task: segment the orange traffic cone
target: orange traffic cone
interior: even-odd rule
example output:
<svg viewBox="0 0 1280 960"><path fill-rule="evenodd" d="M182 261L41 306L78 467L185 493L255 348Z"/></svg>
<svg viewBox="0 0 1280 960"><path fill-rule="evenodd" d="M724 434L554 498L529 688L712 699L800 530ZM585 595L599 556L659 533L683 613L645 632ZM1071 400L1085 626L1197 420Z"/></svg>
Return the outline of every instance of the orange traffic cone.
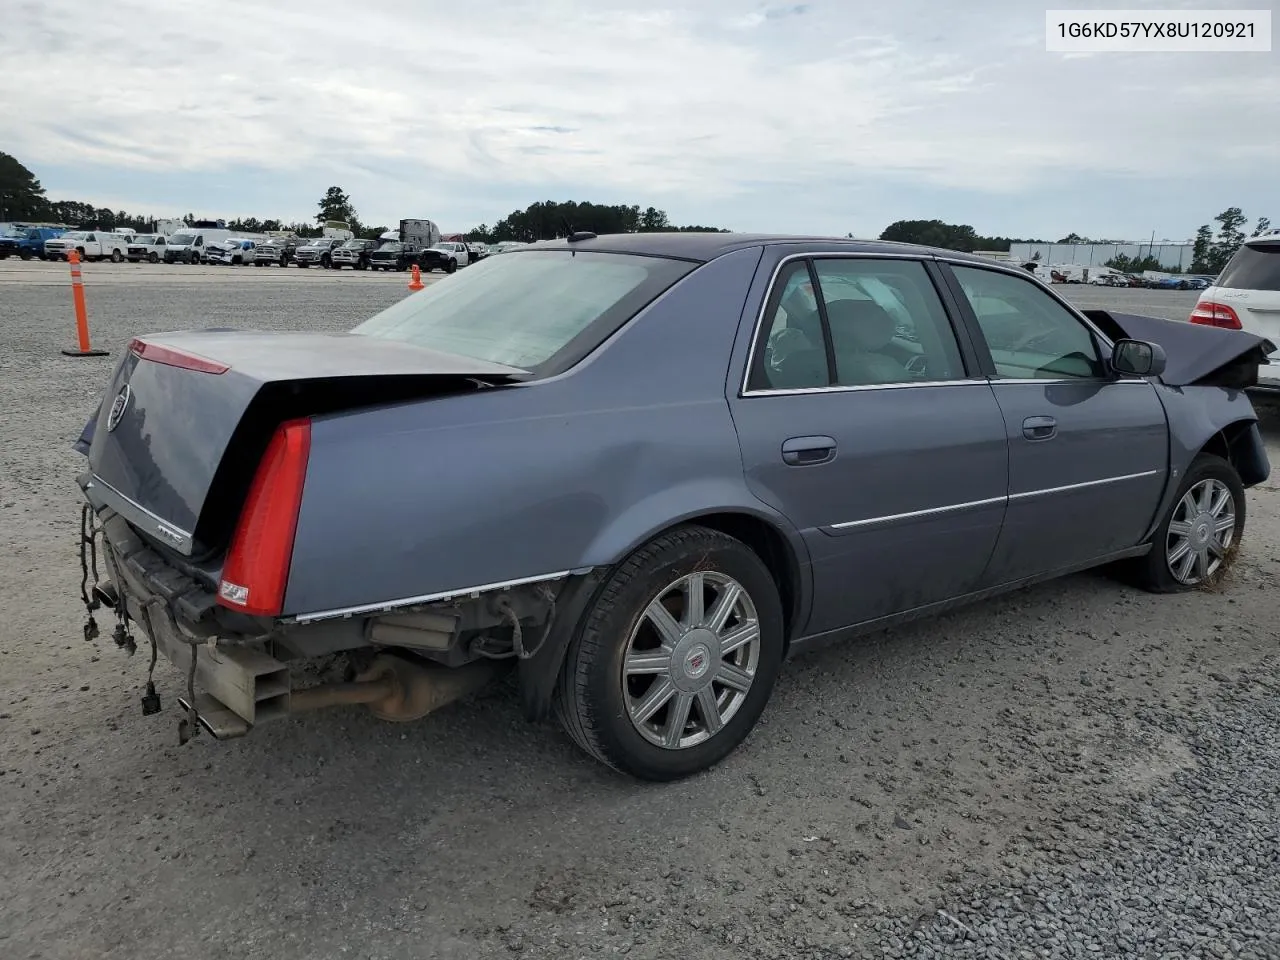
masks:
<svg viewBox="0 0 1280 960"><path fill-rule="evenodd" d="M72 280L73 303L76 319L78 346L74 348L66 348L61 351L64 355L79 357L88 357L109 356L109 350L91 348L82 280L79 252L73 249L67 254Z"/></svg>
<svg viewBox="0 0 1280 960"><path fill-rule="evenodd" d="M415 263L412 266L411 280L408 286L409 291L421 291L425 286L422 282L419 265Z"/></svg>

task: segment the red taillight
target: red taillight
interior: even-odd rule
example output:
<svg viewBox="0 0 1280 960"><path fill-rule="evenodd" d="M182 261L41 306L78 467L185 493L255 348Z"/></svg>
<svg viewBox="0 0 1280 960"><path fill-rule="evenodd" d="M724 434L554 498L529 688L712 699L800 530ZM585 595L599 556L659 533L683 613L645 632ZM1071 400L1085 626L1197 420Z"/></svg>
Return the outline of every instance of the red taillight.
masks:
<svg viewBox="0 0 1280 960"><path fill-rule="evenodd" d="M1243 329L1237 313L1229 306L1211 301L1202 301L1196 305L1189 318L1191 323L1218 327L1228 329Z"/></svg>
<svg viewBox="0 0 1280 960"><path fill-rule="evenodd" d="M189 370L217 375L229 371L229 366L192 353L134 338L129 345L129 351L150 361Z"/></svg>
<svg viewBox="0 0 1280 960"><path fill-rule="evenodd" d="M310 419L300 419L284 423L276 431L260 463L241 513L219 584L218 602L231 609L255 615L274 616L281 612L289 573L296 529L310 449Z"/></svg>

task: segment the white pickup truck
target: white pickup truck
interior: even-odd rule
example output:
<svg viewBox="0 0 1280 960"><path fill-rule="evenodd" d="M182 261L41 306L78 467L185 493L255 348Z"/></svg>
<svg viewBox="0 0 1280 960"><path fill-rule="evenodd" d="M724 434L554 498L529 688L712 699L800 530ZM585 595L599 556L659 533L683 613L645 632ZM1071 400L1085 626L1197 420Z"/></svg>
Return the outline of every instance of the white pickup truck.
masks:
<svg viewBox="0 0 1280 960"><path fill-rule="evenodd" d="M45 244L46 259L65 259L73 249L78 252L82 261L108 258L113 262L119 263L126 258L128 245L133 238L132 232L128 233L97 231L70 231L55 239L47 240Z"/></svg>

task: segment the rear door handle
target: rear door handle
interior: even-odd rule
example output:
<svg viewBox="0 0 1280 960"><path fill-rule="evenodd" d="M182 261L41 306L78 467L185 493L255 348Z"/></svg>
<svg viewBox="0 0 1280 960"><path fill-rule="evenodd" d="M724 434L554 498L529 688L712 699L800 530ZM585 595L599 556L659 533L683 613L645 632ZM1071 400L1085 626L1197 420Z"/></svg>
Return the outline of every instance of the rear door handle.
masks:
<svg viewBox="0 0 1280 960"><path fill-rule="evenodd" d="M1050 439L1056 435L1056 419L1049 416L1035 416L1024 419L1023 424L1023 434L1026 439L1036 441Z"/></svg>
<svg viewBox="0 0 1280 960"><path fill-rule="evenodd" d="M837 445L835 440L828 436L806 436L787 439L782 445L781 451L784 462L790 465L812 465L825 463L834 459Z"/></svg>

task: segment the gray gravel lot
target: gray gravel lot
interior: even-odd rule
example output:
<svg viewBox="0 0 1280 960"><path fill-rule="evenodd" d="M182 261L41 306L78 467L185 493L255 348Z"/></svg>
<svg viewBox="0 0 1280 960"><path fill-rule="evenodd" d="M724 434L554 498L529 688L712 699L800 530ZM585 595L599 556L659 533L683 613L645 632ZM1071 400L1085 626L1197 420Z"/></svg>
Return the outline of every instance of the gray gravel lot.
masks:
<svg viewBox="0 0 1280 960"><path fill-rule="evenodd" d="M1276 587L1280 584L1280 480L1251 491L1244 551L1229 580L1213 591L1158 599L1091 572L800 659L787 666L761 727L719 768L685 782L660 787L621 779L581 755L553 725L526 726L508 689L496 688L409 726L384 725L351 708L270 724L242 741L175 743L177 675L162 665L157 675L166 711L144 719L138 705L147 659L80 639L73 440L130 336L195 324L342 330L405 294L406 276L223 268L85 266L92 339L116 354L97 361L60 356L74 338L65 265L0 263L0 823L0 958L182 958L762 957L1280 957L1280 861L1277 854L1280 762ZM1185 319L1195 293L1065 287L1075 301ZM1280 461L1280 405L1258 402L1273 461Z"/></svg>

